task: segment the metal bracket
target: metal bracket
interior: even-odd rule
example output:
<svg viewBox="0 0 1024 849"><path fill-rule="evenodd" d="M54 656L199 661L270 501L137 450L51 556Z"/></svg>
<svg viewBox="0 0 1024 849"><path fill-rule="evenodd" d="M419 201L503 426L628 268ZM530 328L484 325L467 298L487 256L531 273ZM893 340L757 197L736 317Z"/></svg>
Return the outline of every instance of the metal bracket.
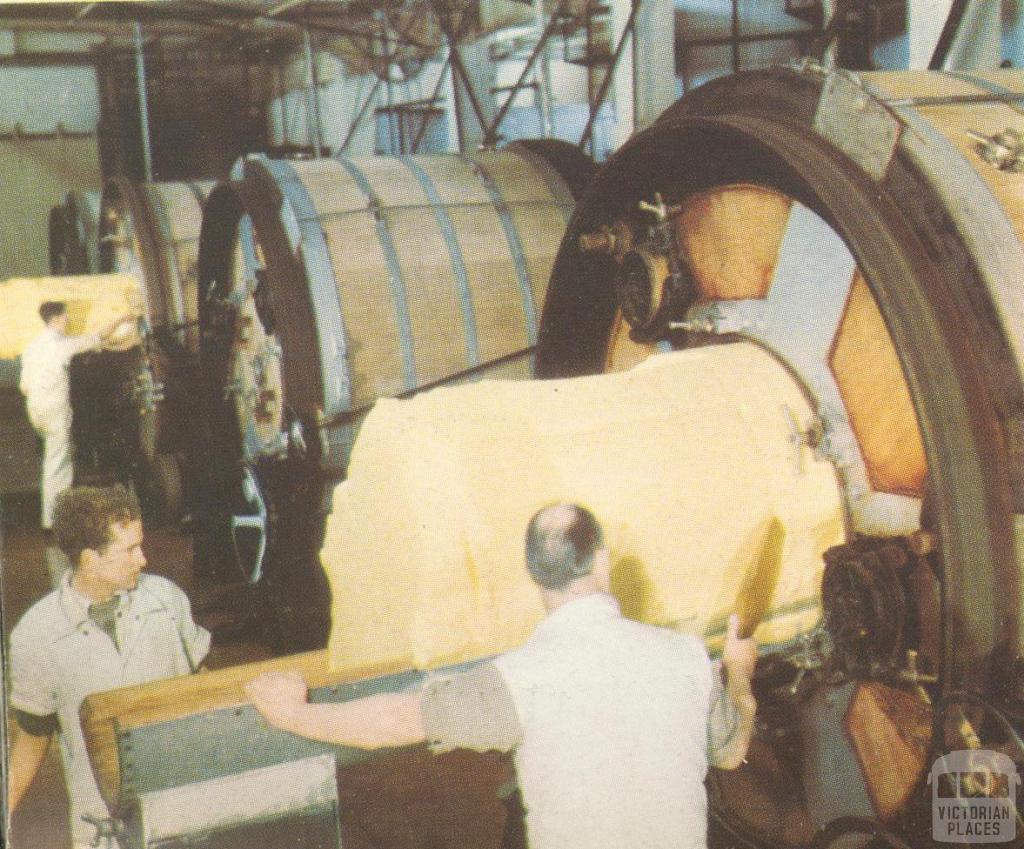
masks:
<svg viewBox="0 0 1024 849"><path fill-rule="evenodd" d="M164 384L156 380L147 357L144 362L135 373L130 392L132 399L136 404L140 414L152 413L165 399L165 389Z"/></svg>
<svg viewBox="0 0 1024 849"><path fill-rule="evenodd" d="M742 334L761 329L765 326L766 305L764 301L756 300L742 300L738 301L722 301L699 304L689 310L684 320L671 322L668 329L715 335Z"/></svg>
<svg viewBox="0 0 1024 849"><path fill-rule="evenodd" d="M83 814L81 819L96 828L96 833L89 845L101 849L112 849L120 844L120 840L124 837L126 831L123 824L120 820L112 818L98 818L88 814Z"/></svg>
<svg viewBox="0 0 1024 849"><path fill-rule="evenodd" d="M971 130L965 131L967 136L976 142L975 150L984 161L998 170L1014 173L1024 172L1024 135L1014 128L1008 127L1004 131L990 136Z"/></svg>
<svg viewBox="0 0 1024 849"><path fill-rule="evenodd" d="M799 636L796 644L791 653L784 655L784 659L797 669L797 674L788 689L791 696L796 695L809 672L816 672L823 669L833 650L831 637L823 627L820 626L814 630Z"/></svg>
<svg viewBox="0 0 1024 849"><path fill-rule="evenodd" d="M258 485L250 469L246 467L243 472L241 487L243 495L248 505L255 510L255 514L232 515L230 522L232 543L236 561L239 567L249 584L256 585L262 577L262 566L266 550L267 534L267 510ZM257 556L251 570L247 571L242 563L238 545L237 530L241 528L252 529L258 532Z"/></svg>
<svg viewBox="0 0 1024 849"><path fill-rule="evenodd" d="M807 428L802 428L795 415L788 405L783 405L783 409L790 431L788 439L795 449L795 470L797 474L803 474L804 469L803 460L803 448L807 447L816 453L824 437L824 428L819 418L815 415Z"/></svg>
<svg viewBox="0 0 1024 849"><path fill-rule="evenodd" d="M812 126L816 133L847 156L875 181L882 181L895 152L900 136L901 124L885 105L877 100L866 90L858 77L848 73L831 73L825 78Z"/></svg>

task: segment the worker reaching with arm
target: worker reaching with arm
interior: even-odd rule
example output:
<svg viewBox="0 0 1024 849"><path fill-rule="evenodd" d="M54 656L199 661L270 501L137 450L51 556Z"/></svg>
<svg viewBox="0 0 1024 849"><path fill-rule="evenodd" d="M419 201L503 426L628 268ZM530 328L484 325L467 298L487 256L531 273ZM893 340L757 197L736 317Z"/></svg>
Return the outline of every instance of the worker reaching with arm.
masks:
<svg viewBox="0 0 1024 849"><path fill-rule="evenodd" d="M79 718L79 707L87 694L195 672L210 648L210 634L193 621L187 596L175 585L162 577L144 574L143 531L137 504L122 486L106 488L72 487L57 497L53 533L72 565L57 588L32 606L13 629L10 639L10 674L9 705L18 727L10 748L8 782L10 809L15 811L29 789L46 756L53 735L58 735L71 811L71 832L75 848L90 846L97 830L84 817L98 822L108 815L91 770Z"/></svg>
<svg viewBox="0 0 1024 849"><path fill-rule="evenodd" d="M247 696L273 727L329 743L369 749L427 741L436 753L458 748L512 751L526 813L530 849L559 847L705 849L708 805L703 781L709 764L731 769L742 763L753 732L756 703L750 686L758 651L754 640L739 637L737 617L730 618L723 657L724 686L699 639L625 619L610 592L610 564L599 524L588 510L575 504L557 504L540 510L530 521L526 537L526 567L541 593L547 615L525 645L461 674L429 680L422 690L373 696L339 704L310 704L304 680L296 673L267 673L246 685Z"/></svg>
<svg viewBox="0 0 1024 849"><path fill-rule="evenodd" d="M137 318L133 313L122 314L96 333L68 336L67 304L57 301L44 301L39 308L39 314L45 326L42 332L28 344L22 354L19 387L26 400L26 408L30 422L44 443L41 479L41 526L50 530L53 519L53 506L57 496L72 485L74 474L74 448L72 440L72 413L69 372L71 360L75 355L100 348L125 324Z"/></svg>

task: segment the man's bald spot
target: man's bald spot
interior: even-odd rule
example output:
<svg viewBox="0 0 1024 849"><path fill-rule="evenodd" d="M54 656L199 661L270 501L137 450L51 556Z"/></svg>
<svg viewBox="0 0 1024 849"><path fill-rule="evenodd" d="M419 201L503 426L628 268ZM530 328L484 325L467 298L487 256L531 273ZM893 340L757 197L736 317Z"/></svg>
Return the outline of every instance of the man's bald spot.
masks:
<svg viewBox="0 0 1024 849"><path fill-rule="evenodd" d="M557 503L542 508L531 518L526 535L526 556L528 571L535 582L548 589L562 589L574 580L589 574L593 568L594 554L603 546L603 536L597 520L587 508L574 503Z"/></svg>

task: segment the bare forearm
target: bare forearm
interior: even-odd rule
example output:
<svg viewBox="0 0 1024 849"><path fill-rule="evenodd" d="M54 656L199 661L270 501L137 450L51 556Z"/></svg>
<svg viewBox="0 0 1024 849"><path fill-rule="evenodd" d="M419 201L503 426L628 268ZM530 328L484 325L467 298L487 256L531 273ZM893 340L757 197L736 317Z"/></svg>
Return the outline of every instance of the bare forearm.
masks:
<svg viewBox="0 0 1024 849"><path fill-rule="evenodd" d="M47 754L52 735L40 736L29 734L19 729L10 748L8 789L10 810L15 810L32 784Z"/></svg>
<svg viewBox="0 0 1024 849"><path fill-rule="evenodd" d="M343 703L318 704L306 703L295 705L279 713L263 713L271 725L294 734L327 743L366 749L408 745L423 741L425 737L420 711L420 696L418 692L381 694Z"/></svg>
<svg viewBox="0 0 1024 849"><path fill-rule="evenodd" d="M116 330L124 324L132 320L134 316L130 314L123 314L111 322L101 328L98 332L101 342L105 342L114 334Z"/></svg>
<svg viewBox="0 0 1024 849"><path fill-rule="evenodd" d="M732 703L737 715L737 727L729 740L718 752L715 765L723 769L736 769L744 762L753 734L755 725L756 703L749 680L745 678L735 678L731 677L725 688L725 695Z"/></svg>

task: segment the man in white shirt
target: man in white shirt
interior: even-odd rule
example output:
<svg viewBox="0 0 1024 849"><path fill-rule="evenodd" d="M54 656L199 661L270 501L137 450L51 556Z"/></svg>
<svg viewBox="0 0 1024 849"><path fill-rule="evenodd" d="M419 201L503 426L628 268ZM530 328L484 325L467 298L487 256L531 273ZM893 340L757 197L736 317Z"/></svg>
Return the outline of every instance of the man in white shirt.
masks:
<svg viewBox="0 0 1024 849"><path fill-rule="evenodd" d="M752 736L756 703L750 686L758 651L754 640L739 638L737 616L731 617L722 662L728 680L724 684L699 639L625 619L609 590L609 559L598 523L587 509L574 504L557 504L537 512L527 528L526 555L528 571L540 590L547 615L525 645L462 674L430 680L422 690L385 694L334 704L308 703L305 682L295 673L269 673L247 684L246 691L255 706L274 727L325 742L368 749L427 741L437 753L456 748L512 751L524 805L530 849L625 849L705 849L708 805L703 782L708 764L731 769L742 763Z"/></svg>
<svg viewBox="0 0 1024 849"><path fill-rule="evenodd" d="M72 414L69 373L71 360L77 354L99 348L123 324L135 318L132 314L121 316L97 333L67 336L68 317L65 303L45 300L38 309L45 328L25 349L21 356L20 390L26 398L26 408L30 422L45 443L41 477L41 525L45 530L52 527L54 501L58 494L72 485L74 474L74 448L72 440Z"/></svg>
<svg viewBox="0 0 1024 849"><path fill-rule="evenodd" d="M72 565L57 588L32 606L13 629L10 639L10 678L9 707L18 727L9 752L9 803L12 811L19 806L43 763L53 736L58 736L70 804L72 841L76 849L88 847L98 831L85 817L97 822L109 816L89 764L79 717L80 703L90 694L196 672L210 648L210 633L193 622L188 597L169 580L142 572L147 562L142 550L143 532L137 504L122 486L106 488L72 487L57 499L53 532Z"/></svg>

